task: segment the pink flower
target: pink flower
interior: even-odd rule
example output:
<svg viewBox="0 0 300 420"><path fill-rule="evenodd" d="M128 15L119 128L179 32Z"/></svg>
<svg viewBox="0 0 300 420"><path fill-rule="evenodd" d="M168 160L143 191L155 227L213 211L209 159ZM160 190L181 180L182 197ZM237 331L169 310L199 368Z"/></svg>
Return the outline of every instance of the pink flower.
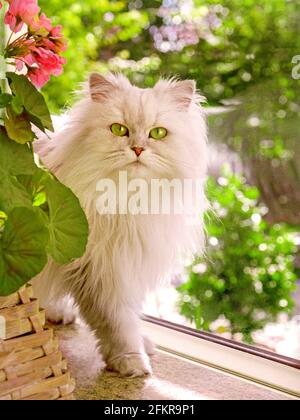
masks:
<svg viewBox="0 0 300 420"><path fill-rule="evenodd" d="M33 56L36 62L41 69L49 74L52 74L56 76L60 75L63 71L62 64L64 64L66 60L56 54L50 50L46 50L45 48L36 48L34 52L33 51Z"/></svg>
<svg viewBox="0 0 300 420"><path fill-rule="evenodd" d="M17 59L22 58L26 56L31 53L32 50L35 46L35 40L33 39L25 39L19 38L9 45L6 49L6 56L10 58L15 58Z"/></svg>
<svg viewBox="0 0 300 420"><path fill-rule="evenodd" d="M48 50L55 51L56 47L55 43L53 42L48 38L44 38L39 42L38 47L42 47Z"/></svg>
<svg viewBox="0 0 300 420"><path fill-rule="evenodd" d="M54 43L55 48L52 50L56 52L57 53L59 53L67 50L67 44L62 33L62 29L63 29L61 25L56 25L58 26L53 27L49 35L49 37L50 41Z"/></svg>
<svg viewBox="0 0 300 420"><path fill-rule="evenodd" d="M30 26L34 19L38 14L40 10L37 3L37 0L9 0L9 8L5 16L4 20L5 24L9 25L11 30L14 32L18 32L23 28L24 23Z"/></svg>
<svg viewBox="0 0 300 420"><path fill-rule="evenodd" d="M1 1L0 3L0 9L2 9L2 6L3 8Z"/></svg>
<svg viewBox="0 0 300 420"><path fill-rule="evenodd" d="M63 36L62 31L63 27L60 25L56 25L58 26L53 27L51 31L51 37L56 38L62 38Z"/></svg>
<svg viewBox="0 0 300 420"><path fill-rule="evenodd" d="M40 16L36 16L33 20L30 25L30 31L42 36L47 36L50 32L52 29L52 23L50 19L46 17L46 16L43 12Z"/></svg>
<svg viewBox="0 0 300 420"><path fill-rule="evenodd" d="M44 72L42 69L38 68L32 68L28 71L27 76L36 87L39 88L43 87L50 79L50 75Z"/></svg>
<svg viewBox="0 0 300 420"><path fill-rule="evenodd" d="M16 59L15 62L17 71L22 71L22 70L24 66L24 62L20 59Z"/></svg>
<svg viewBox="0 0 300 420"><path fill-rule="evenodd" d="M15 60L16 65L16 69L19 71L21 71L25 65L30 67L35 65L36 63L32 54L31 53L21 58Z"/></svg>
<svg viewBox="0 0 300 420"><path fill-rule="evenodd" d="M19 32L25 23L28 27L28 31L7 46L5 52L7 58L15 59L16 71L22 71L26 66L27 72L27 76L35 86L39 88L49 81L51 75L58 76L63 72L63 66L66 62L65 58L61 57L59 54L67 49L66 42L62 33L62 26L57 26L53 27L50 19L43 13L40 14L40 9L38 6L38 0L6 0L9 4L9 8L5 16L5 24L8 24L13 32ZM3 3L0 1L0 9Z"/></svg>

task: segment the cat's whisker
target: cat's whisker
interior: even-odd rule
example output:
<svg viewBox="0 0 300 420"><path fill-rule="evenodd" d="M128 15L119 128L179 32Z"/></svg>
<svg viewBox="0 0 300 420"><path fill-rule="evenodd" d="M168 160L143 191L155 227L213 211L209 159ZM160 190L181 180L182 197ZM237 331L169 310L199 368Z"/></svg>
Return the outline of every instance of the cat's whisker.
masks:
<svg viewBox="0 0 300 420"><path fill-rule="evenodd" d="M161 167L161 169L170 171L171 169L172 171L173 167L172 163L160 155L156 153L154 153L153 156L155 156L155 163L156 165Z"/></svg>

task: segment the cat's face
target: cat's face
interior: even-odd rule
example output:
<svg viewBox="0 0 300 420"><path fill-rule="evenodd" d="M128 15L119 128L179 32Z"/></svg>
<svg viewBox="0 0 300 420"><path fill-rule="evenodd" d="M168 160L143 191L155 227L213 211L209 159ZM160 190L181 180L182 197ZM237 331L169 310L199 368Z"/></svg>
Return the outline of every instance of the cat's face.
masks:
<svg viewBox="0 0 300 420"><path fill-rule="evenodd" d="M121 170L127 170L129 177L162 178L188 177L196 171L200 173L205 172L206 166L206 130L203 112L196 102L195 82L191 81L161 81L152 89L141 89L132 85L124 76L110 76L104 77L94 73L90 78L90 103L87 117L89 121L88 128L88 136L85 140L85 149L93 163L94 168L96 164L106 166L106 172L117 172Z"/></svg>

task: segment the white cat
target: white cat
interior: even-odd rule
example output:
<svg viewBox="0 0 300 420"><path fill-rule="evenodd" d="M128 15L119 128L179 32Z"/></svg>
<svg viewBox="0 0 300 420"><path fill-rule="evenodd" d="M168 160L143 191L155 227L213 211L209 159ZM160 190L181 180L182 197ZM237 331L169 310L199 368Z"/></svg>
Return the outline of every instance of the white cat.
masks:
<svg viewBox="0 0 300 420"><path fill-rule="evenodd" d="M145 294L167 278L184 254L201 250L204 236L202 218L205 205L204 188L207 165L207 145L205 116L200 104L202 98L198 95L193 81L160 80L153 89L141 89L134 86L122 75L109 75L105 77L98 74L92 74L82 100L68 113L66 125L49 139L43 138L36 142L36 150L44 163L57 177L77 194L88 218L90 229L89 241L85 255L67 266L59 266L51 260L35 282L36 291L43 305L56 316L65 317L62 304L57 299L67 294L71 294L79 308L81 315L93 329L101 344L101 350L108 367L127 376L141 376L152 372L139 325L139 317ZM97 181L106 178L116 181L120 171L127 171L128 179L141 178L150 183L151 179L201 179L203 196L199 203L198 226L185 224L185 215L157 215L133 214L121 215L99 214L96 204L99 194L96 190ZM164 128L154 133L164 137L156 141L149 134L153 128Z"/></svg>

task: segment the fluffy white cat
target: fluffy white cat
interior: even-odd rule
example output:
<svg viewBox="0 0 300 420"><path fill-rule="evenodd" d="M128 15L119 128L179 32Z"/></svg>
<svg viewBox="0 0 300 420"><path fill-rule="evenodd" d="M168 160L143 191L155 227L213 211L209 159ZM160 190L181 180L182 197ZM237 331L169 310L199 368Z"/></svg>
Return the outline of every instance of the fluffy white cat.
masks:
<svg viewBox="0 0 300 420"><path fill-rule="evenodd" d="M101 344L101 350L108 367L127 376L139 376L152 373L145 342L140 332L139 319L143 301L146 293L168 277L184 254L201 250L204 238L202 217L205 205L204 188L207 165L207 144L205 114L200 104L202 98L196 92L195 81L160 80L152 89L141 89L133 85L122 75L107 75L92 74L81 101L68 113L65 126L49 139L42 138L36 142L36 150L43 162L57 177L77 194L88 218L90 229L89 242L84 256L68 265L60 267L51 260L35 282L36 292L45 308L56 317L68 318L60 298L68 294L72 295L82 316L94 331ZM96 204L99 194L96 190L97 182L105 177L117 182L119 171L127 171L128 179L141 178L150 183L152 179L201 179L203 197L199 201L198 225L185 224L185 215L99 214ZM153 128L164 128L166 136L159 141L148 135ZM122 131L119 136L111 130L114 123Z"/></svg>

